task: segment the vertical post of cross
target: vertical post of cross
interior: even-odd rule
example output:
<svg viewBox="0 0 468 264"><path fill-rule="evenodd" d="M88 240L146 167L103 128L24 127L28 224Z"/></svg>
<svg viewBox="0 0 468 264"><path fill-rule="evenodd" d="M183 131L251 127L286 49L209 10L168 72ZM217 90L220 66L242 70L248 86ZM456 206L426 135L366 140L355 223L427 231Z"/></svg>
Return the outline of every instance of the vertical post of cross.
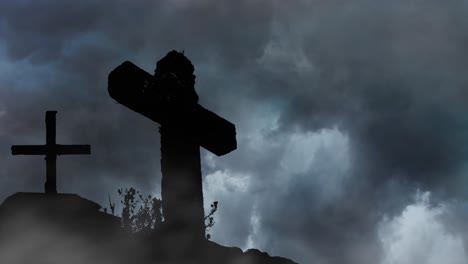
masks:
<svg viewBox="0 0 468 264"><path fill-rule="evenodd" d="M45 193L57 193L56 182L56 161L57 157L56 144L56 115L57 111L46 111L46 117L45 121L46 125L46 154L45 158L46 162L46 172Z"/></svg>

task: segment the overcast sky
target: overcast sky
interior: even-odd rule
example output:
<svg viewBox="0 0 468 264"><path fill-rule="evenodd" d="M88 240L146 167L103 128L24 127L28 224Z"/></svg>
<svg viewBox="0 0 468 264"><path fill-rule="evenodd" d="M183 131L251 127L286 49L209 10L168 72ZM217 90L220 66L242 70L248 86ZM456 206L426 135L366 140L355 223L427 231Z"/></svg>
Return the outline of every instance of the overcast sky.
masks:
<svg viewBox="0 0 468 264"><path fill-rule="evenodd" d="M350 0L269 1L265 0L77 1L34 1L16 0L0 2L0 201L18 191L42 192L45 178L45 162L40 156L11 156L11 144L45 144L45 110L57 110L57 142L63 144L92 144L92 155L58 157L58 188L60 192L75 193L107 206L107 195L118 201L117 188L133 186L145 193L159 194L161 181L158 124L112 101L107 92L107 74L126 59L152 73L157 60L173 49L183 52L195 64L196 88L202 105L235 124L237 129L238 149L221 158L201 149L205 203L219 201L216 223L210 232L214 241L224 245L258 249L303 263L350 264L468 264L468 48L468 2L460 0Z"/></svg>

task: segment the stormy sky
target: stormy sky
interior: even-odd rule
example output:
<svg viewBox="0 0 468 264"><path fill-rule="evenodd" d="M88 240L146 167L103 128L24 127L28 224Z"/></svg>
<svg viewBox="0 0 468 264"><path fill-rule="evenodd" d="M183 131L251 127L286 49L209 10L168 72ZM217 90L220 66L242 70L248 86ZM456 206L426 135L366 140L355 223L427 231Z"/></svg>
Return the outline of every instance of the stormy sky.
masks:
<svg viewBox="0 0 468 264"><path fill-rule="evenodd" d="M468 263L468 51L468 2L460 0L439 1L435 0L331 0L273 1L261 0L81 1L34 1L18 0L0 2L0 162L0 201L18 191L42 192L45 175L45 162L41 156L11 156L11 144L45 144L45 110L57 110L57 142L63 144L92 144L92 155L58 157L58 188L60 192L75 193L106 206L108 194L118 203L117 188L134 186L142 192L159 195L161 181L158 125L112 100L107 92L107 74L123 61L130 60L152 74L156 61L172 50L184 51L195 65L196 87L202 105L235 124L237 129L238 150L220 157L201 149L205 204L220 201L215 225L210 231L213 240L224 245L258 249L303 263L352 264Z"/></svg>

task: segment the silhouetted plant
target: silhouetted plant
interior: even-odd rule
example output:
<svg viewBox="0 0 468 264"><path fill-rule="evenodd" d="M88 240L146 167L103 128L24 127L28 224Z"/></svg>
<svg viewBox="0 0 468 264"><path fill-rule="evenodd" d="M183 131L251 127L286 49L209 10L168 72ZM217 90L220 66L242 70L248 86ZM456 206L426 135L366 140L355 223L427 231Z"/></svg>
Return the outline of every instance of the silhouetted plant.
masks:
<svg viewBox="0 0 468 264"><path fill-rule="evenodd" d="M136 206L135 201L135 194L138 192L133 188L129 188L131 189L118 189L118 194L122 197L123 195L123 199L121 200L120 201L123 206L121 216L122 222L122 226L125 230L130 231L132 231L132 226L134 211Z"/></svg>
<svg viewBox="0 0 468 264"><path fill-rule="evenodd" d="M112 213L110 214L115 215L115 203L112 203L111 200L109 192L108 194L109 205L111 212ZM105 209L105 212L107 212L107 208L103 208Z"/></svg>
<svg viewBox="0 0 468 264"><path fill-rule="evenodd" d="M149 232L157 228L162 222L162 204L161 200L156 198L149 195L145 198L140 193L139 198L140 206L138 210L134 215L134 221L133 232Z"/></svg>
<svg viewBox="0 0 468 264"><path fill-rule="evenodd" d="M161 200L149 195L145 197L139 193L140 192L132 187L130 188L122 189L118 189L118 194L122 197L121 204L123 205L121 219L122 217L122 227L126 230L133 233L142 232L150 232L159 227L163 220L162 213L162 205Z"/></svg>
<svg viewBox="0 0 468 264"><path fill-rule="evenodd" d="M215 223L213 215L217 211L218 205L218 201L214 201L210 206L211 208L209 214L205 216L204 220L205 220L205 230L208 231ZM206 235L207 240L211 238L211 236L208 232ZM206 223L207 219L208 221L208 223Z"/></svg>
<svg viewBox="0 0 468 264"><path fill-rule="evenodd" d="M214 214L217 210L218 201L216 201L211 204L211 208L210 213L206 216L204 217L205 221L208 220L208 223L205 223L205 228L209 228L213 226L215 224L213 216Z"/></svg>
<svg viewBox="0 0 468 264"><path fill-rule="evenodd" d="M155 230L160 226L164 219L162 209L162 200L150 195L144 197L139 191L132 187L129 188L118 189L118 195L122 198L120 201L122 205L122 211L121 215L122 227L129 232L135 233L146 232L151 232ZM218 208L218 201L214 201L210 206L211 208L209 213L205 217L205 228L208 232L209 228L213 227L215 223L214 219L214 215ZM115 211L115 204L112 203L109 195L109 206L113 215ZM210 239L210 234L207 234L207 239ZM108 208L103 208L106 213Z"/></svg>

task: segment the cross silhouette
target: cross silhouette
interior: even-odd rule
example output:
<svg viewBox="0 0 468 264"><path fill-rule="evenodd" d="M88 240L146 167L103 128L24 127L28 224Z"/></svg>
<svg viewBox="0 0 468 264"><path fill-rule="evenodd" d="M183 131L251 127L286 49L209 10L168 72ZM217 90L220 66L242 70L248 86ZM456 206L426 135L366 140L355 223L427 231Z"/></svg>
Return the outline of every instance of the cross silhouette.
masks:
<svg viewBox="0 0 468 264"><path fill-rule="evenodd" d="M110 73L108 79L108 90L111 97L121 104L159 124L161 139L161 169L162 173L161 188L162 204L166 228L184 233L195 239L205 239L205 226L201 169L200 158L200 146L219 156L227 154L237 148L235 125L198 104L198 96L195 91L195 77L193 64L183 54L176 51L170 51L164 58L157 62L157 67L153 76L129 61L124 62Z"/></svg>
<svg viewBox="0 0 468 264"><path fill-rule="evenodd" d="M56 182L56 161L57 155L86 154L90 154L91 152L90 145L64 145L56 144L56 115L57 111L47 111L45 120L46 124L46 145L12 145L11 150L13 155L45 155L46 165L46 174L45 193L57 193Z"/></svg>

